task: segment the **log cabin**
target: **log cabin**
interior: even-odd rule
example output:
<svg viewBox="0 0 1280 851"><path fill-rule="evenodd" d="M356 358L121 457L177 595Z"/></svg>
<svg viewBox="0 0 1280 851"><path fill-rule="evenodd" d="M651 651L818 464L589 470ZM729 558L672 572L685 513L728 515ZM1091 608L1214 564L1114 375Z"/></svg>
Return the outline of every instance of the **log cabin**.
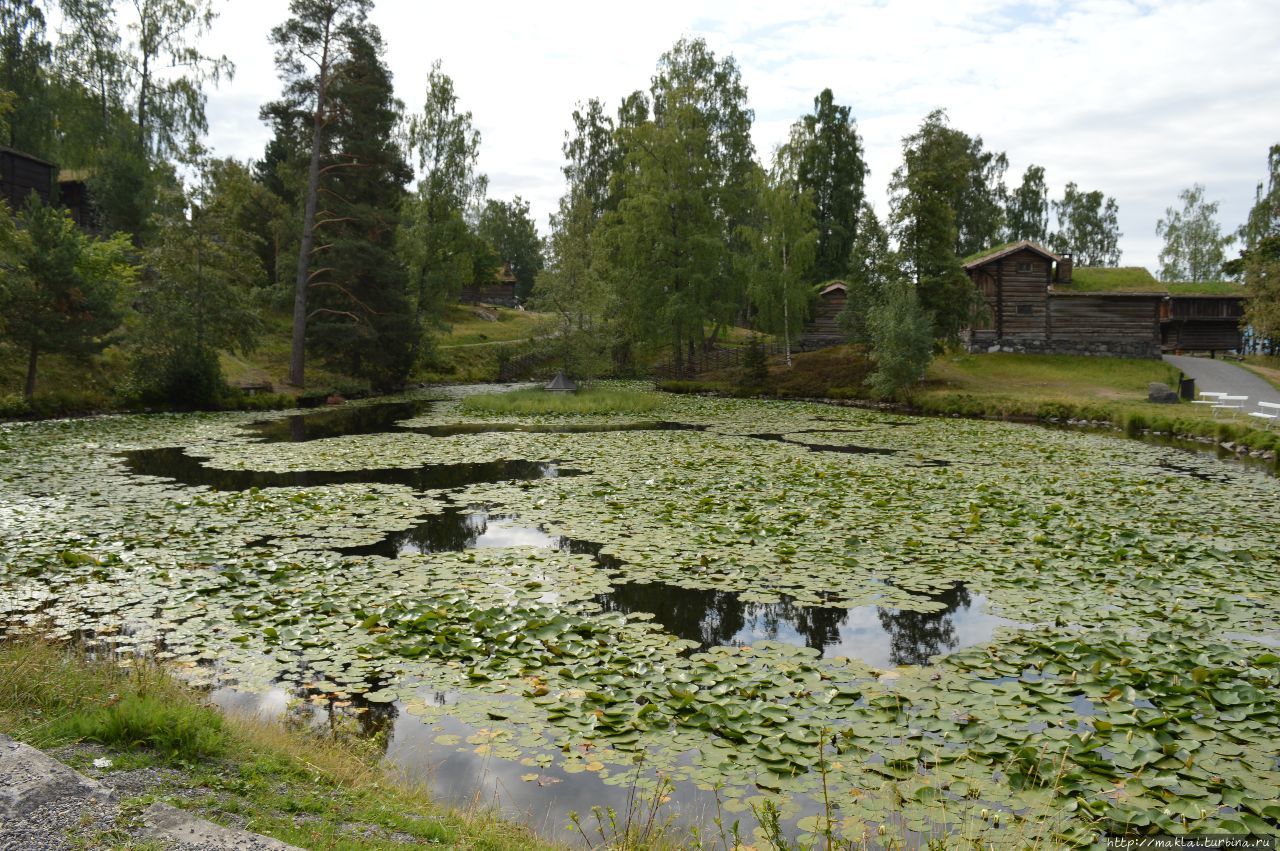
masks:
<svg viewBox="0 0 1280 851"><path fill-rule="evenodd" d="M834 280L820 286L812 307L812 317L806 325L798 342L798 349L805 351L842 344L846 341L839 325L839 316L846 304L848 296L848 288L844 281Z"/></svg>
<svg viewBox="0 0 1280 851"><path fill-rule="evenodd" d="M516 289L517 279L512 270L509 262L495 270L492 280L472 283L464 286L459 294L459 301L465 303L481 303L511 307L517 306Z"/></svg>
<svg viewBox="0 0 1280 851"><path fill-rule="evenodd" d="M11 148L0 146L0 199L7 203L11 211L16 212L22 208L29 194L35 193L46 205L54 199L56 168L54 164Z"/></svg>
<svg viewBox="0 0 1280 851"><path fill-rule="evenodd" d="M1000 351L1158 358L1164 350L1238 350L1240 346L1240 321L1243 315L1243 295L1230 292L1231 285L1161 284L1142 268L1074 268L1071 257L1056 254L1032 242L1024 241L992 249L967 260L963 265L984 300L987 315L968 330L965 341L969 352Z"/></svg>

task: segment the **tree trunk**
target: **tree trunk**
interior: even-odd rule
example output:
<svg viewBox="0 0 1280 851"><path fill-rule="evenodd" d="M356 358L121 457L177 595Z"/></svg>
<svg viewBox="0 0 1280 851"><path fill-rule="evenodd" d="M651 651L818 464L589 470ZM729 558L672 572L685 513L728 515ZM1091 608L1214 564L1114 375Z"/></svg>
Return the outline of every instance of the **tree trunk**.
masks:
<svg viewBox="0 0 1280 851"><path fill-rule="evenodd" d="M36 386L38 351L38 345L33 342L30 349L24 394L27 399L33 398Z"/></svg>
<svg viewBox="0 0 1280 851"><path fill-rule="evenodd" d="M319 83L315 113L313 119L313 137L310 158L303 228L295 284L295 296L293 316L292 341L289 375L289 384L300 388L304 386L305 348L305 333L307 313L307 292L309 284L311 255L314 244L314 227L318 197L321 146L323 126L323 114L325 106L330 38L326 33L319 71Z"/></svg>

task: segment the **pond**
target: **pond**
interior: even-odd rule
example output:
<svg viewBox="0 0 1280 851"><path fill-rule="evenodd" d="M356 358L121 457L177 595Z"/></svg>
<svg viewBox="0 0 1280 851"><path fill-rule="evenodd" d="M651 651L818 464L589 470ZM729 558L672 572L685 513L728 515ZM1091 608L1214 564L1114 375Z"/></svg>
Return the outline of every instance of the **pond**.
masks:
<svg viewBox="0 0 1280 851"><path fill-rule="evenodd" d="M784 831L803 837L826 827L846 837L960 838L999 845L1086 843L1103 829L1275 831L1280 821L1280 631L1280 483L1272 475L1175 447L1018 424L912 418L816 404L672 397L650 418L592 416L519 418L464 416L455 391L305 413L131 416L0 426L0 613L7 633L28 630L165 659L228 707L267 713L304 712L327 724L346 714L366 733L387 730L387 759L461 803L477 794L557 836L569 813L663 791L665 812L688 824L740 819L749 832L766 802L779 806Z"/></svg>

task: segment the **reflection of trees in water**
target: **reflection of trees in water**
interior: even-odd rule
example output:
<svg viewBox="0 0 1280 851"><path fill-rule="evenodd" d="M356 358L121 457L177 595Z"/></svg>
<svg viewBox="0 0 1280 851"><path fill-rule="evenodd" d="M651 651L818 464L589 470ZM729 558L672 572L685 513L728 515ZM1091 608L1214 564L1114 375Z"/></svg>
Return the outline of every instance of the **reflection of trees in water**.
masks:
<svg viewBox="0 0 1280 851"><path fill-rule="evenodd" d="M449 509L439 514L429 515L420 523L409 529L390 533L375 544L344 548L340 551L352 555L380 555L393 559L406 549L423 553L444 552L459 552L473 547L487 529L488 515L484 512L475 512L457 509Z"/></svg>
<svg viewBox="0 0 1280 851"><path fill-rule="evenodd" d="M742 641L743 630L749 630L752 639L777 639L780 631L789 627L801 636L806 645L820 651L840 640L840 629L848 617L847 610L799 605L789 600L772 603L744 602L736 592L682 588L664 583L627 583L596 599L605 611L650 613L669 632L707 647L729 645Z"/></svg>
<svg viewBox="0 0 1280 851"><path fill-rule="evenodd" d="M963 584L958 583L950 589L929 595L930 599L944 603L945 609L927 613L903 610L879 608L876 613L890 640L889 657L892 665L926 665L932 656L949 651L958 646L959 640L952 616L959 608L970 608L971 596Z"/></svg>

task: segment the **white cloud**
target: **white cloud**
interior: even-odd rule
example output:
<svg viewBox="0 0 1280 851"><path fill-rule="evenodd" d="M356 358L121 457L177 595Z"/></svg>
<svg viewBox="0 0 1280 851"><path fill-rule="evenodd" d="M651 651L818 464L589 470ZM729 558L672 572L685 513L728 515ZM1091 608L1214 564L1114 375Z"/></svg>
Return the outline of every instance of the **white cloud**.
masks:
<svg viewBox="0 0 1280 851"><path fill-rule="evenodd" d="M613 105L627 92L647 86L658 56L682 35L702 35L717 53L736 56L757 115L753 136L762 157L785 138L789 124L811 108L813 95L828 85L859 119L871 169L870 198L881 213L886 209L885 187L900 158L900 142L933 107L947 107L954 125L1009 155L1011 183L1030 162L1044 165L1055 194L1069 180L1118 198L1125 263L1154 266L1159 247L1154 223L1182 188L1201 181L1220 202L1223 227L1234 228L1246 214L1270 144L1280 142L1280 62L1280 5L1269 0L1079 0L908 2L653 2L627 6L581 2L432 4L406 0L381 0L372 17L382 29L399 94L410 109L418 109L429 64L438 57L483 136L481 168L491 176L490 196L523 195L543 222L561 193L560 148L575 103L597 95ZM256 120L257 106L279 94L267 32L287 16L286 0L228 0L204 48L228 54L238 65L236 79L209 96L210 143L220 155L259 156L268 133Z"/></svg>

